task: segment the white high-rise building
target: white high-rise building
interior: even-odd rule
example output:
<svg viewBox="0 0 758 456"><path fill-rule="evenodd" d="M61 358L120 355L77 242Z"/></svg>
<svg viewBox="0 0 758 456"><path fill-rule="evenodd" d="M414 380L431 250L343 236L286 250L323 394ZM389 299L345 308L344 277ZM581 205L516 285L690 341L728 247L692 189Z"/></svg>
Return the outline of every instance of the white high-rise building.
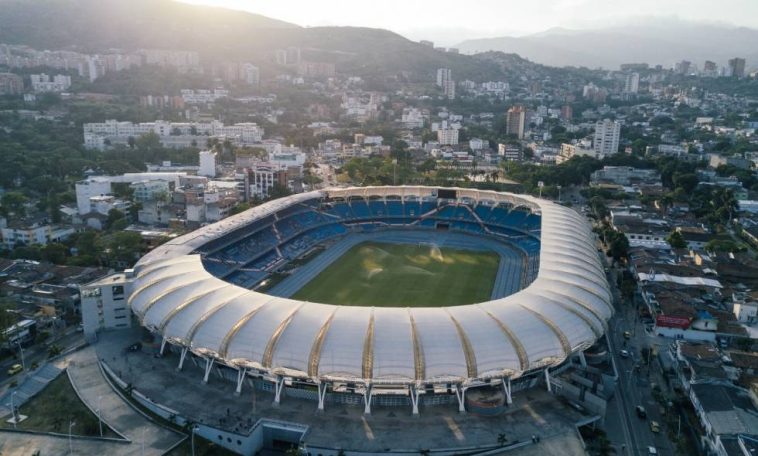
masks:
<svg viewBox="0 0 758 456"><path fill-rule="evenodd" d="M199 168L198 175L214 178L216 175L216 155L217 155L215 151L208 150L199 152Z"/></svg>
<svg viewBox="0 0 758 456"><path fill-rule="evenodd" d="M444 88L443 86L444 93L447 97L449 99L454 99L455 97L455 87L456 89L455 81L451 79L448 79L445 83Z"/></svg>
<svg viewBox="0 0 758 456"><path fill-rule="evenodd" d="M437 70L436 83L438 87L444 88L447 81L452 79L452 73L451 69L445 68L441 68Z"/></svg>
<svg viewBox="0 0 758 456"><path fill-rule="evenodd" d="M638 93L640 76L639 73L631 73L626 75L625 85L624 92L627 93L634 94Z"/></svg>
<svg viewBox="0 0 758 456"><path fill-rule="evenodd" d="M617 153L618 152L621 127L620 122L607 119L596 122L596 124L593 147L599 158Z"/></svg>
<svg viewBox="0 0 758 456"><path fill-rule="evenodd" d="M257 87L260 82L260 72L258 67L249 63L245 63L240 66L240 73L241 79L251 86Z"/></svg>
<svg viewBox="0 0 758 456"><path fill-rule="evenodd" d="M448 125L447 121L443 121L441 127L437 131L437 137L439 145L457 145L459 142L459 133L458 128L453 127Z"/></svg>

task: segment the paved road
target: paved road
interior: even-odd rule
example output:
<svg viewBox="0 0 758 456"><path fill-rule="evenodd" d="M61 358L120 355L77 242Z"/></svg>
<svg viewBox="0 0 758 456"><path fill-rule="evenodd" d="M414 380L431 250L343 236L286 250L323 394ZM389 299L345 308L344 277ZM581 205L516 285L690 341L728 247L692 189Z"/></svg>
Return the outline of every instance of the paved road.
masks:
<svg viewBox="0 0 758 456"><path fill-rule="evenodd" d="M632 303L625 303L620 295L617 285L617 277L622 271L610 267L609 280L613 293L616 313L609 324L609 336L612 347L612 352L619 376L617 387L617 395L609 402L606 423L606 430L619 455L646 455L650 446L655 447L660 455L676 455L675 448L667 437L658 403L653 397L651 387L653 383L661 384L661 380L657 374L657 362L653 359L648 368L640 359L640 348L657 346L659 351L665 349L667 341L646 332L644 326L638 317L638 311ZM635 408L638 404L644 406L647 412L647 419L642 419L637 416ZM661 426L661 432L656 434L650 430L650 421L657 421ZM627 358L622 358L619 353L621 349L626 349L631 355ZM624 331L629 331L632 337L627 341L624 337ZM641 368L635 372L635 364L640 364ZM603 263L607 265L605 256L601 254Z"/></svg>
<svg viewBox="0 0 758 456"><path fill-rule="evenodd" d="M61 348L63 352L84 342L83 334L76 331L76 327L72 326L62 331L60 336L44 343L23 348L24 363L29 371L32 364L36 363L40 365L48 358L48 350L50 345L54 344ZM20 356L17 353L17 359L9 358L0 363L0 394L2 394L3 388L9 383L14 380L19 380L23 374L18 374L11 377L7 376L7 370L14 364L21 364Z"/></svg>

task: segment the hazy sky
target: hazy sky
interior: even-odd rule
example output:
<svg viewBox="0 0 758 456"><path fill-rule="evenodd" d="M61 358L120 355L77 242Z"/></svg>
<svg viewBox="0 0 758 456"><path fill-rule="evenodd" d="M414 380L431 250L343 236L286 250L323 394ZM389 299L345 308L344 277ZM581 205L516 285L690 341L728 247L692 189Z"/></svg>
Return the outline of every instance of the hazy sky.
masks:
<svg viewBox="0 0 758 456"><path fill-rule="evenodd" d="M345 25L375 27L392 30L412 39L431 39L443 45L448 45L469 38L536 33L553 27L584 28L622 22L632 17L646 16L673 17L690 20L727 23L758 28L758 0L468 0L281 0L180 0L184 2L226 7L253 12L304 26Z"/></svg>

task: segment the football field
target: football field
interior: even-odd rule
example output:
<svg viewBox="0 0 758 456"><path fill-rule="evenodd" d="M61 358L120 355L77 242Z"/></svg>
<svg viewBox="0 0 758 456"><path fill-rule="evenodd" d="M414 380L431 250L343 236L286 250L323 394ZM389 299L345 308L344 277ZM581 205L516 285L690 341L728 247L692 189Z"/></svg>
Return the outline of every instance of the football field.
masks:
<svg viewBox="0 0 758 456"><path fill-rule="evenodd" d="M295 299L342 305L415 307L430 306L434 307L467 304L489 300L497 273L500 257L495 252L439 248L430 244L394 244L374 242L365 242L354 246L291 297Z"/></svg>

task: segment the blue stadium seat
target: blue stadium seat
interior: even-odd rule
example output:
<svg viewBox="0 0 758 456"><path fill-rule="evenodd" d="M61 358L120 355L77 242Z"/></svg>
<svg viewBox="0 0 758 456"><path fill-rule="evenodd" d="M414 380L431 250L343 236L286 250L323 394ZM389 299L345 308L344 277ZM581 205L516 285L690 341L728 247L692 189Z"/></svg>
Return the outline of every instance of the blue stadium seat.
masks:
<svg viewBox="0 0 758 456"><path fill-rule="evenodd" d="M422 214L421 209L421 203L417 201L403 203L405 204L405 214L409 217L413 217L418 218Z"/></svg>
<svg viewBox="0 0 758 456"><path fill-rule="evenodd" d="M370 213L368 205L365 201L361 200L353 200L350 204L353 213L356 218L370 218Z"/></svg>
<svg viewBox="0 0 758 456"><path fill-rule="evenodd" d="M482 221L487 221L490 216L491 216L492 212L492 207L490 206L482 205L478 205L474 208L476 213Z"/></svg>
<svg viewBox="0 0 758 456"><path fill-rule="evenodd" d="M384 201L380 200L373 200L369 202L369 211L372 217L383 217L387 215L387 209Z"/></svg>
<svg viewBox="0 0 758 456"><path fill-rule="evenodd" d="M404 215L403 205L402 201L387 201L386 205L387 211L387 215L391 217L403 217Z"/></svg>

